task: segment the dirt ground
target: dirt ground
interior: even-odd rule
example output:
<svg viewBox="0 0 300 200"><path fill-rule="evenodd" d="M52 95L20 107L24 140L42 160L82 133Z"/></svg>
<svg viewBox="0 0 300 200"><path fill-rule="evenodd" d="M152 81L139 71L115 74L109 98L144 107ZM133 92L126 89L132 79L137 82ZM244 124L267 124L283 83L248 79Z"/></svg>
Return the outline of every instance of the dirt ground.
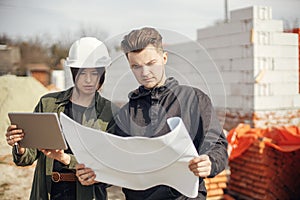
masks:
<svg viewBox="0 0 300 200"><path fill-rule="evenodd" d="M1 171L0 180L0 200L28 200L30 195L32 180L33 178L34 166L24 167L16 167L12 161L12 156L9 154L4 156L0 156L0 173ZM119 187L112 187L108 189L108 200L123 200L125 199Z"/></svg>
<svg viewBox="0 0 300 200"><path fill-rule="evenodd" d="M0 184L0 199L5 200L9 200L14 199L18 200L29 199L29 197L31 186L34 168L34 166L26 167L16 167L12 161L12 156L10 155L0 156L0 169L1 173Z"/></svg>

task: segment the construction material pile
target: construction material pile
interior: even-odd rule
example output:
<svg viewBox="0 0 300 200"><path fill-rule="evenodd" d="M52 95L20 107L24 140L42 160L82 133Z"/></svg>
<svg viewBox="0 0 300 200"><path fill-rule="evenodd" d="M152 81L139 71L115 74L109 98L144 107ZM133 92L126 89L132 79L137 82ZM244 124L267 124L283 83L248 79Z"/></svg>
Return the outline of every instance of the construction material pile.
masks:
<svg viewBox="0 0 300 200"><path fill-rule="evenodd" d="M40 97L44 94L50 92L39 82L31 77L19 77L11 75L7 75L3 76L0 76L0 119L0 155L6 155L11 153L11 148L6 142L5 132L10 122L8 118L8 112L33 112L34 108L36 105Z"/></svg>
<svg viewBox="0 0 300 200"><path fill-rule="evenodd" d="M228 138L231 150L229 166L231 172L228 186L228 190L230 194L238 199L300 199L300 171L300 128L295 126L289 127L283 127L263 129L253 128L246 125L240 125L229 132Z"/></svg>
<svg viewBox="0 0 300 200"><path fill-rule="evenodd" d="M223 199L224 191L224 190L227 186L227 177L229 173L228 170L225 170L213 178L208 178L204 179L205 184L207 191L207 198L208 200L219 199Z"/></svg>

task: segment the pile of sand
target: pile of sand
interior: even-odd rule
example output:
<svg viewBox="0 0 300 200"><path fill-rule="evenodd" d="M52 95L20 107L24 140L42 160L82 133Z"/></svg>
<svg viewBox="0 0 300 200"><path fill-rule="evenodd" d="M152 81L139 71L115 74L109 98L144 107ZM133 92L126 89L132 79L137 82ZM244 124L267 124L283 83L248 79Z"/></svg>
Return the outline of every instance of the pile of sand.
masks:
<svg viewBox="0 0 300 200"><path fill-rule="evenodd" d="M10 122L7 115L8 112L20 112L27 111L32 112L38 101L40 97L44 94L49 92L42 84L35 79L31 77L19 77L11 75L0 76L0 134L0 155L6 155L11 153L11 148L7 145L5 136L6 130Z"/></svg>
<svg viewBox="0 0 300 200"><path fill-rule="evenodd" d="M4 76L0 76L0 169L1 173L0 184L0 199L6 200L11 199L28 199L31 187L31 184L33 176L34 165L26 167L16 167L12 161L11 148L6 142L6 138L5 136L6 130L10 122L7 115L8 112L21 112L25 111L32 112L39 99L43 94L48 93L48 90L38 81L31 77L18 77L11 75Z"/></svg>

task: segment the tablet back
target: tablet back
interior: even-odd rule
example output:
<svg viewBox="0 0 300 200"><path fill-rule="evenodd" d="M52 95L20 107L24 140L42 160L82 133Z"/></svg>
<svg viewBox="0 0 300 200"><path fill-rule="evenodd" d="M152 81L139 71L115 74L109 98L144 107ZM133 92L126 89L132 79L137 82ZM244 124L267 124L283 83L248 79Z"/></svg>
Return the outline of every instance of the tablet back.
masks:
<svg viewBox="0 0 300 200"><path fill-rule="evenodd" d="M67 149L67 147L60 125L57 115L57 113L44 113L16 112L8 113L11 123L17 125L17 127L23 129L25 134L24 139L19 142L21 147L32 148L55 149Z"/></svg>

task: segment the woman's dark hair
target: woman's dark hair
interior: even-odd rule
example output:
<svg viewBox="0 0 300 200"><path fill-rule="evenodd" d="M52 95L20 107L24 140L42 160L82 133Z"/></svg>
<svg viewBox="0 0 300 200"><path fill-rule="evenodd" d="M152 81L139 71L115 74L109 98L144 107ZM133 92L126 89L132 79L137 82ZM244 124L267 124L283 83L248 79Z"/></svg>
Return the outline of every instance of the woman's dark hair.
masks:
<svg viewBox="0 0 300 200"><path fill-rule="evenodd" d="M101 88L105 80L105 68L103 67L97 67L99 68L95 68L100 76L101 76L98 83L99 83L99 88L98 86L97 90ZM73 82L75 84L78 77L77 78L77 74L82 72L85 69L83 68L74 68L72 67L70 68L71 70Z"/></svg>

